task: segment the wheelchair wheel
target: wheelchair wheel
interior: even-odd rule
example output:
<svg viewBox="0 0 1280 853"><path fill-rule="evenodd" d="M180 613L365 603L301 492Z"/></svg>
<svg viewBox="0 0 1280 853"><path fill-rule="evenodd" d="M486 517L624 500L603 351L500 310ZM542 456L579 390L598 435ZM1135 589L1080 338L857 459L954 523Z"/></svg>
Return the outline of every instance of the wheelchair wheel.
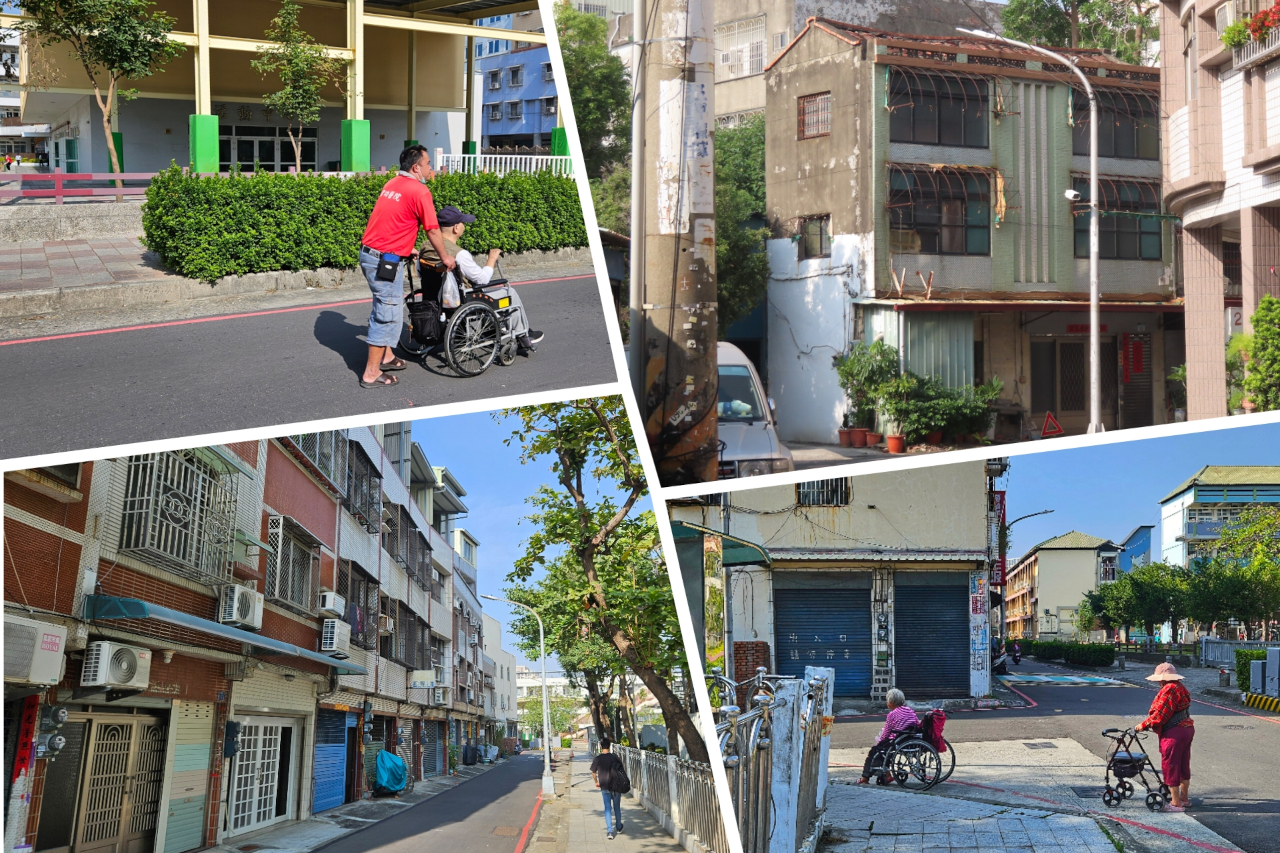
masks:
<svg viewBox="0 0 1280 853"><path fill-rule="evenodd" d="M1150 811L1160 811L1164 808L1166 801L1158 792L1150 792L1146 798L1146 805Z"/></svg>
<svg viewBox="0 0 1280 853"><path fill-rule="evenodd" d="M1122 780L1117 787L1119 792L1123 798L1127 799L1133 796L1135 788L1129 780Z"/></svg>
<svg viewBox="0 0 1280 853"><path fill-rule="evenodd" d="M446 357L452 369L465 376L475 376L481 374L491 366L499 349L499 318L492 308L481 302L472 302L463 305L454 312L445 331Z"/></svg>
<svg viewBox="0 0 1280 853"><path fill-rule="evenodd" d="M943 767L943 773L937 781L939 783L946 781L952 774L955 768L956 760L956 755L954 749L950 743L944 738L944 743L946 747L946 754L940 753L939 754Z"/></svg>
<svg viewBox="0 0 1280 853"><path fill-rule="evenodd" d="M925 790L936 784L940 780L942 772L942 762L938 753L927 743L922 740L912 740L898 746L892 754L890 761L891 774L900 786L912 790Z"/></svg>
<svg viewBox="0 0 1280 853"><path fill-rule="evenodd" d="M500 348L497 357L498 362L503 366L509 366L514 363L516 358L518 345L514 339L509 341Z"/></svg>
<svg viewBox="0 0 1280 853"><path fill-rule="evenodd" d="M1102 795L1105 804L1109 807L1113 808L1119 806L1124 799L1120 792L1114 789L1110 786L1107 786Z"/></svg>

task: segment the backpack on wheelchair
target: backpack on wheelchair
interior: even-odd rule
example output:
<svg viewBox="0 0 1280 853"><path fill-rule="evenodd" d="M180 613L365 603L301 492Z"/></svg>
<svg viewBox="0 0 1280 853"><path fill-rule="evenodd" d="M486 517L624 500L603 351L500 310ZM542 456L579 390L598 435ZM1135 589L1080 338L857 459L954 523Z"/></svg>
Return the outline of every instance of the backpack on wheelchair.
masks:
<svg viewBox="0 0 1280 853"><path fill-rule="evenodd" d="M461 279L460 270L450 274L443 263L434 263L419 259L419 288L413 288L411 273L410 293L406 301L413 340L427 351L439 350L447 364L461 376L476 376L488 369L496 359L503 367L512 364L517 354L518 343L510 320L516 309L506 295L493 295L491 291L507 287L508 279L496 276L483 286ZM451 274L458 282L459 300L456 307L446 308L441 293Z"/></svg>

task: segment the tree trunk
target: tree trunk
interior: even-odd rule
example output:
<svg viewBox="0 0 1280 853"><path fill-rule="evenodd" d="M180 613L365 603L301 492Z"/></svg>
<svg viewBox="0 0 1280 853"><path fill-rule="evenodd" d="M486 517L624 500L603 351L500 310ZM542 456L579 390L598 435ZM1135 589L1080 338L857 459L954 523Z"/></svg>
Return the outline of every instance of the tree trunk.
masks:
<svg viewBox="0 0 1280 853"><path fill-rule="evenodd" d="M584 673L584 679L588 693L589 708L593 724L596 730L598 738L603 739L607 738L607 730L605 726L604 717L607 696L602 693L598 682L594 676Z"/></svg>
<svg viewBox="0 0 1280 853"><path fill-rule="evenodd" d="M631 746L637 748L641 746L636 731L633 710L633 702L627 678L623 675L620 686L618 707L621 720Z"/></svg>
<svg viewBox="0 0 1280 853"><path fill-rule="evenodd" d="M103 115L102 122L112 171L122 173L122 164L115 146L114 136L111 129L110 117L112 105L115 97L115 80L112 79L105 103L102 98L95 78L94 85L94 92ZM123 187L123 181L117 177L114 184L118 190ZM118 194L115 198L117 203L123 202L123 196Z"/></svg>
<svg viewBox="0 0 1280 853"><path fill-rule="evenodd" d="M301 127L300 125L298 135L295 139L292 126L292 121L287 127L288 134L294 149L295 157L295 172L301 175Z"/></svg>
<svg viewBox="0 0 1280 853"><path fill-rule="evenodd" d="M679 756L680 752L680 747L679 734L676 728L671 722L666 722L667 744L667 754L672 755ZM664 720L666 719L664 713Z"/></svg>
<svg viewBox="0 0 1280 853"><path fill-rule="evenodd" d="M1071 0L1068 13L1070 25L1070 42L1069 47L1073 49L1079 47L1079 0Z"/></svg>

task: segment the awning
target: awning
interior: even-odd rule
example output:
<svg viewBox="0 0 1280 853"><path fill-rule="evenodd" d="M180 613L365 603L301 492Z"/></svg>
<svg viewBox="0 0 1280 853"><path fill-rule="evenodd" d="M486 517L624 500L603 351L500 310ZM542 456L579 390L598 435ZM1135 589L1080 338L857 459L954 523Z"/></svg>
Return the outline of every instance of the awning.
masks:
<svg viewBox="0 0 1280 853"><path fill-rule="evenodd" d="M683 521L672 521L673 538L684 539L707 535L720 537L722 543L722 562L725 567L740 565L771 565L772 560L768 551L761 545L706 527Z"/></svg>
<svg viewBox="0 0 1280 853"><path fill-rule="evenodd" d="M985 549L868 548L775 548L772 553L775 559L793 561L844 561L927 562L972 562L987 561L988 555Z"/></svg>
<svg viewBox="0 0 1280 853"><path fill-rule="evenodd" d="M317 652L301 648L285 642L138 599L99 595L89 595L84 598L84 618L88 620L149 619L180 626L251 646L253 655L284 655L301 658L335 667L337 674L367 674L364 667Z"/></svg>

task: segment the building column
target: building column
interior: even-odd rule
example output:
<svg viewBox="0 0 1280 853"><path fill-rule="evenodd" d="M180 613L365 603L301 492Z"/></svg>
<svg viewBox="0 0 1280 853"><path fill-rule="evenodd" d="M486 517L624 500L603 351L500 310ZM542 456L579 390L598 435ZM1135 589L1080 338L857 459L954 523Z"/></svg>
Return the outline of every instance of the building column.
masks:
<svg viewBox="0 0 1280 853"><path fill-rule="evenodd" d="M218 117L212 114L210 70L210 60L208 0L193 0L194 19L197 48L195 54L195 111L189 118L189 165L195 173L213 173L219 171L219 146Z"/></svg>
<svg viewBox="0 0 1280 853"><path fill-rule="evenodd" d="M341 162L340 167L342 171L370 171L370 124L363 116L364 104L364 0L346 0L347 14L347 47L352 50L351 70L346 101L346 115L341 124Z"/></svg>
<svg viewBox="0 0 1280 853"><path fill-rule="evenodd" d="M1187 227L1183 231L1188 419L1193 420L1225 416L1227 412L1225 358L1225 309L1221 225L1205 228Z"/></svg>
<svg viewBox="0 0 1280 853"><path fill-rule="evenodd" d="M416 47L417 33L411 30L407 32L408 38L408 49L407 107L405 147L417 144L416 133L417 68L417 52Z"/></svg>
<svg viewBox="0 0 1280 853"><path fill-rule="evenodd" d="M1257 207L1240 209L1241 223L1242 289L1244 330L1246 334L1252 333L1251 317L1256 313L1259 301L1266 295L1280 297L1280 208Z"/></svg>
<svg viewBox="0 0 1280 853"><path fill-rule="evenodd" d="M465 137L463 154L475 154L479 153L473 127L475 109L483 107L476 104L475 67L475 38L469 36L465 38L466 58L465 115Z"/></svg>

